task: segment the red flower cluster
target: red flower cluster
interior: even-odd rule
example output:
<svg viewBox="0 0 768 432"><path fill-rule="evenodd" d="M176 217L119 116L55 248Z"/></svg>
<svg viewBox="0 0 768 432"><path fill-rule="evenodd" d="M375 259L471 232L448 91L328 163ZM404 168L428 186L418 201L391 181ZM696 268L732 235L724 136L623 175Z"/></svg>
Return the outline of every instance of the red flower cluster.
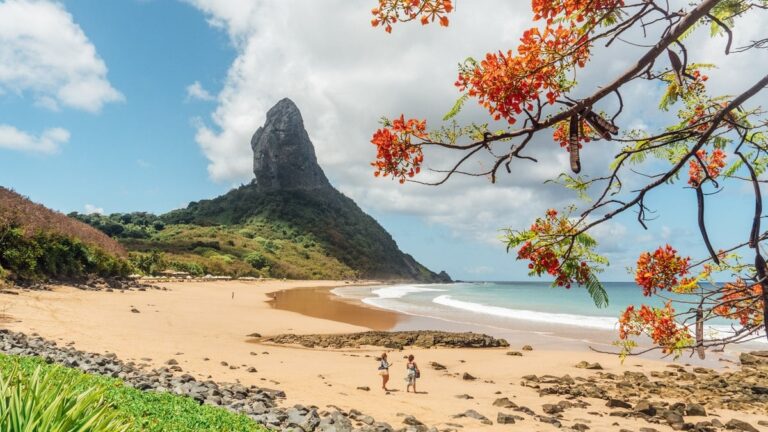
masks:
<svg viewBox="0 0 768 432"><path fill-rule="evenodd" d="M715 314L731 319L736 319L743 327L749 324L758 325L762 323L763 313L762 287L759 283L748 286L743 280L739 279L734 283L725 284L721 290L722 294L719 300L719 305L713 309Z"/></svg>
<svg viewBox="0 0 768 432"><path fill-rule="evenodd" d="M453 10L452 0L379 0L379 6L371 11L375 18L370 22L374 28L382 24L386 32L391 33L393 24L399 21L408 21L419 18L421 23L425 25L436 20L443 26L448 26L449 20L446 15Z"/></svg>
<svg viewBox="0 0 768 432"><path fill-rule="evenodd" d="M462 91L467 91L470 96L478 98L479 103L487 109L496 120L504 119L511 124L515 123L515 116L521 113L523 109L533 109L534 102L539 102L544 97L546 102L553 104L562 93L568 90L569 85L564 73L575 67L583 67L589 58L590 46L588 35L594 25L606 14L624 5L623 0L533 0L532 5L535 20L545 19L546 23L543 29L532 28L524 32L516 54L512 52L493 54L489 53L484 60L469 70L462 70L455 85Z"/></svg>
<svg viewBox="0 0 768 432"><path fill-rule="evenodd" d="M532 274L539 276L545 273L555 277L555 283L566 288L570 288L572 283L583 284L589 280L591 271L586 262L583 261L576 265L562 261L552 247L535 245L530 241L524 243L518 251L517 259L525 259L531 262L527 265ZM544 219L538 219L530 228L531 232L539 236L546 237L562 230L569 231L571 227L567 217L559 218L555 209L548 210Z"/></svg>
<svg viewBox="0 0 768 432"><path fill-rule="evenodd" d="M594 24L599 17L599 13L606 13L623 6L624 0L532 0L532 7L534 14L534 20L546 19L547 24L551 24L555 19L562 15L567 20L574 22L582 22L586 21L590 24Z"/></svg>
<svg viewBox="0 0 768 432"><path fill-rule="evenodd" d="M510 50L506 53L487 54L485 59L470 70L462 70L455 85L462 91L468 91L469 96L477 97L479 102L492 114L495 120L504 119L511 124L516 123L514 116L521 113L523 109L533 109L534 103L540 99L540 94L544 93L547 102L553 104L566 88L562 75L565 70L575 65L583 67L589 57L589 48L584 35L573 29L559 26L555 28L547 27L542 31L537 28L531 28L524 33L516 54Z"/></svg>
<svg viewBox="0 0 768 432"><path fill-rule="evenodd" d="M635 275L635 280L637 284L643 288L643 295L649 296L659 290L670 290L678 284L678 277L683 277L687 274L690 260L690 257L683 258L677 255L677 251L667 244L665 247L660 247L652 254L648 252L642 253L637 262L637 267Z"/></svg>
<svg viewBox="0 0 768 432"><path fill-rule="evenodd" d="M399 119L395 119L389 127L381 128L374 133L371 141L377 148L377 159L371 165L376 168L375 176L386 176L391 175L395 178L399 178L399 183L404 183L407 177L412 177L420 172L420 167L423 160L423 154L420 144L412 144L412 137L427 141L429 137L426 131L426 121L413 119L405 120L403 114Z"/></svg>
<svg viewBox="0 0 768 432"><path fill-rule="evenodd" d="M706 89L704 83L708 80L708 76L703 74L697 68L689 74L693 77L693 81L687 83L687 92L698 95L704 93Z"/></svg>
<svg viewBox="0 0 768 432"><path fill-rule="evenodd" d="M706 151L701 149L696 152L698 159L692 157L689 163L689 178L688 183L695 188L700 186L705 177L703 169L699 159L705 164L708 175L713 179L717 178L725 164L726 154L720 149L715 149L710 156Z"/></svg>
<svg viewBox="0 0 768 432"><path fill-rule="evenodd" d="M687 328L678 324L674 319L675 311L670 302L667 302L664 308L658 308L642 305L638 312L632 304L623 312L619 319L619 337L623 340L633 336L645 334L661 347L663 353L669 353L673 351L690 345L692 340L691 336Z"/></svg>

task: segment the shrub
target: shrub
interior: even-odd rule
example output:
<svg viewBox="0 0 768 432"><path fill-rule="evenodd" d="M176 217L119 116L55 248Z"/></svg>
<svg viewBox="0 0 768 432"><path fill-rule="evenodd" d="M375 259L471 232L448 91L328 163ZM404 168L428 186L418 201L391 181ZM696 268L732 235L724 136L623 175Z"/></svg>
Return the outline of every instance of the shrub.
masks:
<svg viewBox="0 0 768 432"><path fill-rule="evenodd" d="M123 432L129 430L130 424L104 401L104 390L98 387L90 387L84 390L79 388L79 383L83 379L73 376L63 379L44 373L39 365L30 376L17 368L0 377L0 430L6 432L39 431L64 432L69 431L92 432Z"/></svg>
<svg viewBox="0 0 768 432"><path fill-rule="evenodd" d="M113 421L109 427L100 429L79 428L76 426L59 428L33 425L25 429L16 429L9 427L0 419L0 432L14 432L21 430L32 432L68 432L72 431L93 432L105 431L158 432L267 432L265 429L243 415L236 414L221 408L200 404L192 398L172 394L142 391L126 386L120 380L94 375L86 374L71 368L46 364L40 357L25 357L0 355L0 376L4 381L10 376L16 376L28 381L37 372L42 379L50 380L51 386L60 389L59 395L74 395L80 397L93 394L100 397L89 396L90 405L87 412L102 408ZM0 391L0 417L8 416L9 411L2 404L9 401L4 392ZM38 406L31 402L30 406Z"/></svg>
<svg viewBox="0 0 768 432"><path fill-rule="evenodd" d="M85 243L79 239L57 233L39 232L32 235L25 233L21 227L0 227L0 265L7 269L17 280L39 280L49 278L78 278L88 274L96 274L103 277L124 276L130 273L130 265L124 259L106 252L97 247Z"/></svg>
<svg viewBox="0 0 768 432"><path fill-rule="evenodd" d="M243 258L246 263L250 264L253 268L257 269L261 269L269 264L269 260L261 254L257 252L252 252L247 255Z"/></svg>
<svg viewBox="0 0 768 432"><path fill-rule="evenodd" d="M148 253L130 253L130 260L136 269L144 274L153 275L158 273L166 269L166 263L163 254L156 250L154 250Z"/></svg>

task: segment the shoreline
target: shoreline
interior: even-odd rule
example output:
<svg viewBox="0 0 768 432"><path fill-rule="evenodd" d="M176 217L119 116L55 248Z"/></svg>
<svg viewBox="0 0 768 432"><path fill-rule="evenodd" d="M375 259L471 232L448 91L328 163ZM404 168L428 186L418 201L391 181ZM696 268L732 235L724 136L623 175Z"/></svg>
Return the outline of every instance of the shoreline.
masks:
<svg viewBox="0 0 768 432"><path fill-rule="evenodd" d="M340 349L322 349L248 342L248 334L272 335L286 333L308 334L364 332L367 327L276 309L269 304L271 293L294 289L321 288L327 292L333 287L348 286L344 281L230 281L213 284L189 282L161 284L165 290L118 292L86 291L60 286L52 291L28 291L0 297L13 321L0 326L31 335L35 333L60 345L96 353L112 352L124 361L159 369L172 360L178 364L181 374L188 374L198 379L280 389L288 395L279 406L337 406L347 411L354 409L399 428L403 426L402 413L413 416L430 426L446 429L453 423L463 426L465 430L511 430L552 431L553 427L530 416L514 424L496 424L497 412L512 413L492 404L503 396L540 414L543 404L556 404L565 396L540 394L533 384L522 385L525 376L566 375L578 380L594 377L595 371L577 368L578 361L599 362L603 369L598 372L622 376L625 372L664 373L669 363L645 358L631 358L622 364L616 356L583 351L543 349L538 337L529 334L526 344L533 345L533 351L522 351L519 356L506 353L521 350L522 345L511 341L511 348L407 348L402 351L371 347ZM569 408L558 421L569 426L582 419L587 419L592 430L614 430L613 422L632 430L646 423L633 418L610 417L604 400L585 398L592 408ZM424 394L405 393L405 361L401 358L407 354L415 355L423 374L418 387ZM390 385L396 391L386 396L381 390L375 357L388 351L393 364ZM453 416L473 409L494 421L494 425L482 425L477 419ZM412 319L400 322L395 326L418 325ZM431 366L433 362L446 368L438 371ZM660 431L669 431L670 427L653 425ZM465 373L478 378L473 380L462 379ZM726 409L722 416L736 416ZM755 419L755 415L743 415L747 419ZM735 365L724 365L732 371Z"/></svg>
<svg viewBox="0 0 768 432"><path fill-rule="evenodd" d="M357 297L346 296L333 292L339 288L393 285L381 283L371 282L365 284L328 287L295 288L273 292L268 294L272 299L269 303L271 307L284 311L298 313L307 316L384 331L430 331L475 332L506 340L510 345L519 347L530 343L534 339L537 350L560 352L567 351L582 353L608 351L612 352L616 350L610 338L616 336L616 332L579 327L571 328L564 325L548 324L518 320L514 329L428 316L414 315L373 305ZM670 356L664 356L655 351L629 358L641 358L660 361L667 363L685 363L717 369L724 369L730 364L737 363L739 354L750 349L743 350L733 349L727 352L709 352L704 360L684 355L676 361ZM604 352L600 354L616 355Z"/></svg>

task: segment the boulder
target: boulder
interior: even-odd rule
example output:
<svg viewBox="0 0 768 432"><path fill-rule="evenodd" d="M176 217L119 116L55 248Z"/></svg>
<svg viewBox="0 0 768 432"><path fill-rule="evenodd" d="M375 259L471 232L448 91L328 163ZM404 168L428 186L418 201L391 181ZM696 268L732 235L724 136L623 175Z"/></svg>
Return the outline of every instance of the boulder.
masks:
<svg viewBox="0 0 768 432"><path fill-rule="evenodd" d="M500 398L496 399L493 403L493 407L494 406L502 408L514 408L518 406L508 398L504 397L505 398Z"/></svg>
<svg viewBox="0 0 768 432"><path fill-rule="evenodd" d="M760 431L750 424L744 421L736 419L732 419L726 423L725 427L730 430L734 430L748 432L758 432Z"/></svg>
<svg viewBox="0 0 768 432"><path fill-rule="evenodd" d="M694 403L690 403L692 404L687 404L685 410L685 415L688 416L707 416L707 413L705 409L702 405Z"/></svg>
<svg viewBox="0 0 768 432"><path fill-rule="evenodd" d="M628 409L632 408L632 405L622 400L616 399L609 399L606 404L605 406L609 407L610 408L621 408Z"/></svg>
<svg viewBox="0 0 768 432"><path fill-rule="evenodd" d="M515 424L515 418L516 416L499 412L497 416L497 423L500 424Z"/></svg>

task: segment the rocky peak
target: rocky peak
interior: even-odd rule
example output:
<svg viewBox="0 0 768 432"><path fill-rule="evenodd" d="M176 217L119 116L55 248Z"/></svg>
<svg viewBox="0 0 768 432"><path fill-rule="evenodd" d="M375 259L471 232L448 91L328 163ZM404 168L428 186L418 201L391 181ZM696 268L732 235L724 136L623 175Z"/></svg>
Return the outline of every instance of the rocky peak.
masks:
<svg viewBox="0 0 768 432"><path fill-rule="evenodd" d="M254 183L262 190L284 190L297 189L304 190L331 187L318 163L313 145L304 126L301 114L297 106L289 98L284 98L267 112L265 124L256 131L251 140L251 145L254 155Z"/></svg>

